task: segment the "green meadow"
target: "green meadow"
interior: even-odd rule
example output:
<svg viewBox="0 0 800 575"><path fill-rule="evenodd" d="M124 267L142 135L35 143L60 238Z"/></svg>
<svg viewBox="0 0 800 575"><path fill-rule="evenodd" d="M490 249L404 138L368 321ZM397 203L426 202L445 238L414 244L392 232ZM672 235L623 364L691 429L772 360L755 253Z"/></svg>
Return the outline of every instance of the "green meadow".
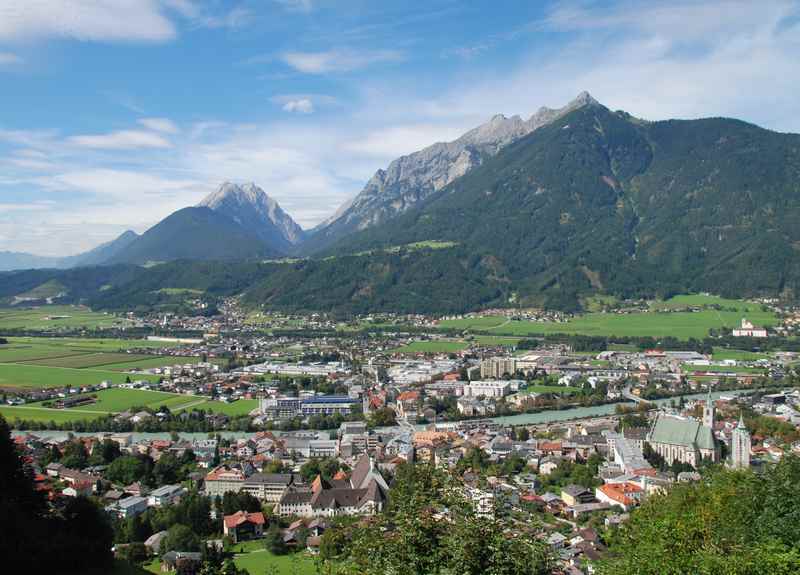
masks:
<svg viewBox="0 0 800 575"><path fill-rule="evenodd" d="M60 387L79 387L98 384L105 380L118 384L124 383L129 376L123 372L88 368L82 369L44 366L15 363L2 363L0 367L0 388L37 388ZM134 379L141 379L155 382L159 381L159 376L144 374L137 374Z"/></svg>
<svg viewBox="0 0 800 575"><path fill-rule="evenodd" d="M706 337L711 329L734 328L744 316L757 325L770 326L778 323L774 313L762 310L759 304L735 300L727 300L711 296L677 296L665 302L654 302L651 306L651 311L622 314L610 313L586 313L565 322L543 322L510 320L502 316L490 316L441 321L440 328L451 328L485 332L500 335L526 336L556 334L599 336L662 337L669 336L685 339ZM706 306L698 312L684 311L675 312L667 310L688 306ZM707 306L719 305L726 309L722 312Z"/></svg>
<svg viewBox="0 0 800 575"><path fill-rule="evenodd" d="M9 329L25 329L49 331L53 330L83 328L91 329L102 328L122 327L130 325L130 321L104 312L94 312L83 306L51 305L34 307L17 307L5 309L0 309L0 333Z"/></svg>
<svg viewBox="0 0 800 575"><path fill-rule="evenodd" d="M412 354L417 353L455 353L467 348L468 344L462 341L433 340L429 341L415 341L394 350L394 353Z"/></svg>

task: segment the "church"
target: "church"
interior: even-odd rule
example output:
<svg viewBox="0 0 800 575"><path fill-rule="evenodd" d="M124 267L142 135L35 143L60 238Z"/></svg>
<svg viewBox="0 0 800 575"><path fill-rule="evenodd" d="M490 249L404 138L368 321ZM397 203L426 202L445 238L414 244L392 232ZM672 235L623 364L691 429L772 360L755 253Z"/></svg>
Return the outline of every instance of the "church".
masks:
<svg viewBox="0 0 800 575"><path fill-rule="evenodd" d="M702 422L694 419L674 416L664 413L658 413L651 425L646 439L654 451L660 454L668 464L678 461L697 467L702 459L716 462L720 461L720 448L714 436L715 406L709 394L703 409Z"/></svg>

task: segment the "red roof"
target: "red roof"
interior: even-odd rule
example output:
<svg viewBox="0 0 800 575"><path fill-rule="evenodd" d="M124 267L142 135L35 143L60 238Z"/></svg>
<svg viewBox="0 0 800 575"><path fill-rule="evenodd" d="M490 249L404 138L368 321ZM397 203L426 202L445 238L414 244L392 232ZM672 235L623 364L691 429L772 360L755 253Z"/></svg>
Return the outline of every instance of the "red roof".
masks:
<svg viewBox="0 0 800 575"><path fill-rule="evenodd" d="M627 506L634 504L637 500L635 496L643 492L642 488L635 484L628 482L627 483L613 484L605 484L599 487L598 489L611 499Z"/></svg>
<svg viewBox="0 0 800 575"><path fill-rule="evenodd" d="M397 397L398 401L416 401L419 397L419 391L414 390L408 391L402 393Z"/></svg>
<svg viewBox="0 0 800 575"><path fill-rule="evenodd" d="M255 512L249 513L244 511L240 511L232 515L224 516L224 521L225 527L229 529L237 527L245 523L252 523L258 525L262 525L266 522L262 512Z"/></svg>

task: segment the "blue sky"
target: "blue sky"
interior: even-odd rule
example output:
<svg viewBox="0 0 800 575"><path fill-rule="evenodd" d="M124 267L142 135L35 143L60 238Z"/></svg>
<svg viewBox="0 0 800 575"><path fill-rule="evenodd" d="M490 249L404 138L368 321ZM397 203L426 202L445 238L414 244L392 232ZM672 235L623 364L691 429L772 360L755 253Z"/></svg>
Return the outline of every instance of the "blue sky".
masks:
<svg viewBox="0 0 800 575"><path fill-rule="evenodd" d="M605 105L648 119L734 116L777 130L800 132L800 104L796 86L800 71L800 5L786 0L740 1L484 1L428 0L424 2L293 0L0 0L0 249L58 256L80 252L131 228L141 232L175 209L195 204L223 181L256 181L306 228L318 223L360 190L370 175L398 156L456 136L498 113L528 117L541 106L560 107L584 89Z"/></svg>

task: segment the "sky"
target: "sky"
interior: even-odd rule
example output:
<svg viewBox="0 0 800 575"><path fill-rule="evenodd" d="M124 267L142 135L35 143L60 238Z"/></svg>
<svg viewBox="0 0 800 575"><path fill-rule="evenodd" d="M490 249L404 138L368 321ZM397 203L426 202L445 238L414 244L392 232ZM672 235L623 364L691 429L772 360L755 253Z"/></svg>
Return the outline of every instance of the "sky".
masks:
<svg viewBox="0 0 800 575"><path fill-rule="evenodd" d="M53 256L80 253L131 229L141 233L174 210L195 204L225 181L257 183L305 228L314 226L359 192L371 175L394 159L438 141L450 140L497 114L529 116L542 106L561 107L585 89L604 105L650 120L720 116L736 117L781 132L800 132L800 1L778 0L641 1L424 0L0 0L0 249Z"/></svg>

